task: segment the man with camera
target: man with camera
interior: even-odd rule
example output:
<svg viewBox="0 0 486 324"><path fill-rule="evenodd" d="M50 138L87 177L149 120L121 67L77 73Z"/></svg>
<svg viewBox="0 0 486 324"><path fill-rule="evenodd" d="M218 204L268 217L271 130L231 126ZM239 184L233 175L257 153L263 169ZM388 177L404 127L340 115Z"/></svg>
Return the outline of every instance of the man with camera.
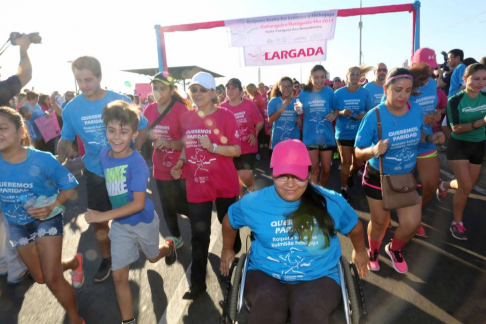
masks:
<svg viewBox="0 0 486 324"><path fill-rule="evenodd" d="M32 67L27 51L31 43L30 36L24 34L19 37L15 38L11 37L11 41L13 45L19 45L20 53L20 57L19 70L17 74L8 78L8 79L4 81L0 81L0 106L7 106L9 102L15 95L19 93L22 88L31 80L32 76Z"/></svg>

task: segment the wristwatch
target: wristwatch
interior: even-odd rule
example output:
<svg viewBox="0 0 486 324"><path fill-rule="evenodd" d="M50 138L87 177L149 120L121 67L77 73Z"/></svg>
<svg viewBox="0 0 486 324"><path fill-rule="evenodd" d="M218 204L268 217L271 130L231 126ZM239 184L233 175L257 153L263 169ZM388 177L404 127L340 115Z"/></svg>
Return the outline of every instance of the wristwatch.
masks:
<svg viewBox="0 0 486 324"><path fill-rule="evenodd" d="M211 153L213 153L214 154L218 146L216 143L214 143L212 144L213 148Z"/></svg>

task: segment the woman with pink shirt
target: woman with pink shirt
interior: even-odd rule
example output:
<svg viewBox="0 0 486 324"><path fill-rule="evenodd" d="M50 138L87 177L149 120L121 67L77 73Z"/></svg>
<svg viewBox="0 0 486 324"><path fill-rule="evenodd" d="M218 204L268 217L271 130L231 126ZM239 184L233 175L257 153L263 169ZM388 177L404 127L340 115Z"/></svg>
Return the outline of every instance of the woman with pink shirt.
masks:
<svg viewBox="0 0 486 324"><path fill-rule="evenodd" d="M256 156L258 149L258 144L257 137L264 124L263 118L255 104L251 100L240 97L243 91L241 83L239 79L231 78L226 85L226 92L228 100L219 106L225 108L234 114L238 125L241 143L241 155L233 159L235 166L238 171L239 181L239 195L241 198L244 194L244 186L246 186L249 193L254 190L255 179L253 173Z"/></svg>
<svg viewBox="0 0 486 324"><path fill-rule="evenodd" d="M188 207L186 193L186 167L182 168L182 173L179 179L175 179L171 176L170 172L179 160L183 146L182 138L183 136L182 130L183 122L182 116L191 109L189 102L181 97L175 86L174 80L167 71L156 74L151 82L155 101L147 105L143 113L149 123L149 136L152 137L154 149L152 158L153 162L153 176L156 181L164 217L175 245L176 249L182 248L183 242L178 224L177 213L181 214L188 215Z"/></svg>
<svg viewBox="0 0 486 324"><path fill-rule="evenodd" d="M183 139L184 145L179 159L171 171L172 178L179 179L182 175L184 166L187 167L186 185L189 216L192 234L191 244L192 248L191 283L190 290L184 294L183 299L195 299L206 290L206 273L208 252L210 243L212 209L215 202L218 219L222 221L229 208L237 199L239 193L238 174L232 159L240 156L241 152L239 129L234 114L226 109L218 108L215 79L211 74L204 72L198 72L192 79L190 89L190 95L197 109L188 112L183 115ZM234 248L236 254L241 248L241 242L238 236Z"/></svg>

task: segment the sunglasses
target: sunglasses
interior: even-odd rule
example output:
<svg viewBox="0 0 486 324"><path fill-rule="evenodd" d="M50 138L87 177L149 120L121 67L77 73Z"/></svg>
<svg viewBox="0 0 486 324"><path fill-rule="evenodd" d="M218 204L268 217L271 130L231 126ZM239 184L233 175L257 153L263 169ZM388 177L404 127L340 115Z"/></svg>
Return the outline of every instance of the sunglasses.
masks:
<svg viewBox="0 0 486 324"><path fill-rule="evenodd" d="M198 88L197 88L194 87L190 89L191 93L194 94L198 92L199 91L201 93L207 93L208 91L208 89L202 87Z"/></svg>
<svg viewBox="0 0 486 324"><path fill-rule="evenodd" d="M301 179L292 175L287 174L283 174L273 178L279 182L287 182L291 179L295 181L297 183L303 183L307 181L309 179Z"/></svg>

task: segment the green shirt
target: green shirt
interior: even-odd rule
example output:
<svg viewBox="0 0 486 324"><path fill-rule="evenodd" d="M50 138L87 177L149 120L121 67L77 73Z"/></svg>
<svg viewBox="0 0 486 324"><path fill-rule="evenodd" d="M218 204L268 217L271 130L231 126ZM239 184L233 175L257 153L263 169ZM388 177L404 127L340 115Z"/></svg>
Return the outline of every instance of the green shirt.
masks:
<svg viewBox="0 0 486 324"><path fill-rule="evenodd" d="M447 108L447 115L449 123L452 126L462 124L468 124L480 119L483 119L486 114L486 93L481 91L475 99L470 98L464 90L449 98ZM452 132L451 136L456 139L471 142L480 142L486 140L485 127L484 125L472 131L459 134Z"/></svg>

